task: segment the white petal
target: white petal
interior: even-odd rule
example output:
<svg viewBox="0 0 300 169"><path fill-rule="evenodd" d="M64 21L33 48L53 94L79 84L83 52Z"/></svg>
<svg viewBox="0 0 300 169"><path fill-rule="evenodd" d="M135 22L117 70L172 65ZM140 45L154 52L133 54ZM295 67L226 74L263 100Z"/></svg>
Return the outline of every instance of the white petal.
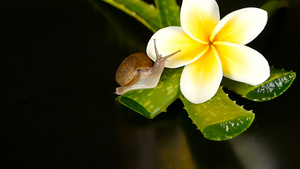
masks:
<svg viewBox="0 0 300 169"><path fill-rule="evenodd" d="M270 68L268 63L264 56L255 50L249 47L243 45L226 42L220 42L215 44L217 50L222 64L224 76L234 80L250 84L251 85L257 85L267 80L270 75Z"/></svg>
<svg viewBox="0 0 300 169"><path fill-rule="evenodd" d="M264 28L267 22L268 17L267 12L261 9L257 8L245 8L243 9L237 10L229 14L222 19L221 20L216 27L213 32L210 39L212 41L225 41L242 44L246 44L250 42L258 36Z"/></svg>
<svg viewBox="0 0 300 169"><path fill-rule="evenodd" d="M204 55L194 62L186 66L183 71L180 82L180 86L182 94L191 102L196 104L205 102L214 96L218 89L223 76L222 71L222 67L218 56L215 50L210 48Z"/></svg>
<svg viewBox="0 0 300 169"><path fill-rule="evenodd" d="M163 57L180 50L180 52L167 59L165 66L169 68L175 68L180 67L193 62L203 55L203 53L208 49L208 45L204 45L196 41L191 38L185 33L181 27L177 27L174 26L161 29L154 34L149 41L147 47L146 51L148 55L152 60L156 60L156 55L154 45L154 39L156 40L156 44L158 51Z"/></svg>
<svg viewBox="0 0 300 169"><path fill-rule="evenodd" d="M220 19L219 12L219 8L215 0L183 0L180 16L181 21L181 25L185 32L194 39L200 42L205 43L209 42L209 38L215 26L216 26Z"/></svg>

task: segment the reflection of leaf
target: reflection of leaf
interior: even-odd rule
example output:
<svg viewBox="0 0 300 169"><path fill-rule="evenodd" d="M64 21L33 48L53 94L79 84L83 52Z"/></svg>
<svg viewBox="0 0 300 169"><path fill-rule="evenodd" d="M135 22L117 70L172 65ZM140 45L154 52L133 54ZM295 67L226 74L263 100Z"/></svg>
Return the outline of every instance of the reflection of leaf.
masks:
<svg viewBox="0 0 300 169"><path fill-rule="evenodd" d="M223 91L220 87L218 91L213 98L206 102L201 104L194 104L190 102L185 98L181 98L188 113L193 122L203 134L205 138L212 140L218 141L225 140L232 138L240 134L246 130L252 123L254 119L255 115L251 112L246 110L239 106L229 99L227 95Z"/></svg>
<svg viewBox="0 0 300 169"><path fill-rule="evenodd" d="M261 102L263 101L267 101L275 98L279 96L287 90L291 85L296 77L296 73L294 72L290 72L273 68L271 68L271 74L269 79L265 82L261 84L256 86L252 86L247 84L234 81L224 78L222 82L222 85L228 89L233 91L250 100Z"/></svg>
<svg viewBox="0 0 300 169"><path fill-rule="evenodd" d="M143 24L148 28L154 32L161 28L162 28L158 10L151 4L149 4L141 0L102 0L104 1L119 9L123 11L129 15L135 18Z"/></svg>

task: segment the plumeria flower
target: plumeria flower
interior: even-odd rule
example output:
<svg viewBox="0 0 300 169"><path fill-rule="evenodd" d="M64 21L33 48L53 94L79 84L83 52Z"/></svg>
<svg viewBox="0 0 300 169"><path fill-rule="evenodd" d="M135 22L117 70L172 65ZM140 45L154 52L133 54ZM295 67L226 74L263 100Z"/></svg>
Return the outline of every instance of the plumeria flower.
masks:
<svg viewBox="0 0 300 169"><path fill-rule="evenodd" d="M171 68L176 68L184 66L180 81L180 88L183 95L192 103L202 103L213 97L217 91L224 76L230 79L252 85L257 85L267 80L270 75L270 68L268 63L264 56L255 50L245 45L257 37L264 28L267 22L267 12L258 8L244 8L230 13L220 20L218 5L215 0L183 0L180 13L181 27L177 26L172 26L161 29L152 36L147 46L147 54L152 60L156 60L153 39L156 39L158 51L164 56L175 51L181 50L182 51L167 60L166 67Z"/></svg>

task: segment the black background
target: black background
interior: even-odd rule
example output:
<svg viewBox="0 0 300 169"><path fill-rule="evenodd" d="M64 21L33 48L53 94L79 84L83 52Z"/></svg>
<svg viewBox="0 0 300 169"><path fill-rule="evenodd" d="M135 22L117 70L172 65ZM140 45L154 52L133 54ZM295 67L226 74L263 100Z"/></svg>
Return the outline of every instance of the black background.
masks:
<svg viewBox="0 0 300 169"><path fill-rule="evenodd" d="M205 140L188 117L181 102L177 101L169 107L167 113L163 113L153 120L149 120L124 107L116 102L114 92L117 85L114 79L114 75L119 63L128 55L135 52L144 52L146 45L153 33L131 17L101 1L55 0L42 1L38 0L0 0L0 7L0 86L0 105L0 168L72 168L139 169L170 168L199 169L292 169L300 168L299 92L300 85L298 77L288 91L278 98L268 102L258 103L248 101L232 93L228 96L247 109L253 109L256 116L254 123L245 133L231 140L219 142ZM276 12L261 35L249 45L263 54L274 67L299 72L299 43L300 35L299 16L300 6L299 1L291 1L290 7ZM259 1L250 1L229 0L218 2L222 16L239 8L251 6L259 7L265 2Z"/></svg>

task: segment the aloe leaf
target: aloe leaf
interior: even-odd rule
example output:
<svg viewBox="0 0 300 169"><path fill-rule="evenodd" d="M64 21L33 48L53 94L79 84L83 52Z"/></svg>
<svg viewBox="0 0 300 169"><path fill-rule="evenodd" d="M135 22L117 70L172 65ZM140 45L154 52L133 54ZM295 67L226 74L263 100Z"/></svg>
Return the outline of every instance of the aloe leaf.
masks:
<svg viewBox="0 0 300 169"><path fill-rule="evenodd" d="M160 15L162 25L163 27L172 26L179 26L180 24L179 7L177 4L176 0L155 0L155 4L159 12L159 17Z"/></svg>
<svg viewBox="0 0 300 169"><path fill-rule="evenodd" d="M152 31L155 32L159 29L163 27L162 26L159 15L159 11L151 4L149 4L141 0L104 0L102 1L106 2L119 9L138 20L139 21Z"/></svg>
<svg viewBox="0 0 300 169"><path fill-rule="evenodd" d="M243 83L234 81L224 78L222 82L222 85L228 89L235 92L240 95L250 100L260 102L267 101L275 98L279 96L285 92L291 85L296 77L296 73L294 72L290 72L283 70L272 68L271 69L271 74L268 80L261 84L256 86L252 86L248 84Z"/></svg>
<svg viewBox="0 0 300 169"><path fill-rule="evenodd" d="M129 91L122 95L117 98L120 103L146 117L152 119L162 112L166 111L167 107L173 102L180 97L180 92L179 83L182 70L181 68L179 69L165 69L158 84L155 88L147 89L142 89Z"/></svg>
<svg viewBox="0 0 300 169"><path fill-rule="evenodd" d="M251 112L244 109L228 98L227 94L225 94L221 87L220 87L214 97L207 101L203 103L199 104L194 104L188 101L186 98L182 97L181 100L182 100L190 118L200 131L203 133L204 137L210 140L221 141L230 139L244 132L252 123L255 117L254 113Z"/></svg>

